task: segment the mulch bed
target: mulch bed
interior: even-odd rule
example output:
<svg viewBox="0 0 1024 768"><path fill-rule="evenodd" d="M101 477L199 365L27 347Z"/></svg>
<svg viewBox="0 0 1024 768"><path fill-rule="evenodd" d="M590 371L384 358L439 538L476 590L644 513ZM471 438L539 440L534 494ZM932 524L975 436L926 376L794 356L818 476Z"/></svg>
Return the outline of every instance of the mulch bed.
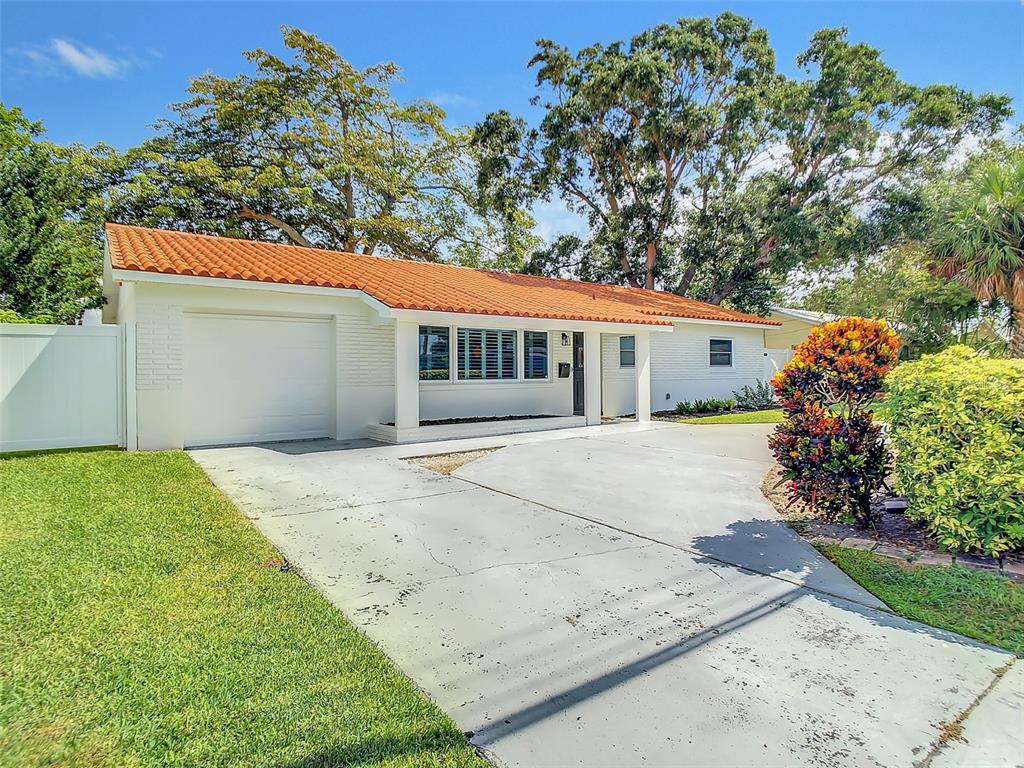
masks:
<svg viewBox="0 0 1024 768"><path fill-rule="evenodd" d="M801 536L812 543L824 542L872 552L879 555L922 565L949 565L953 563L983 570L1001 571L998 559L973 555L954 555L939 551L937 540L931 536L923 525L909 518L901 512L879 511L873 526L866 530L847 523L829 523L818 520L806 505L790 502L778 467L773 467L762 480L762 491L782 518ZM1002 565L1002 575L1024 582L1024 559L1017 555L1006 557Z"/></svg>

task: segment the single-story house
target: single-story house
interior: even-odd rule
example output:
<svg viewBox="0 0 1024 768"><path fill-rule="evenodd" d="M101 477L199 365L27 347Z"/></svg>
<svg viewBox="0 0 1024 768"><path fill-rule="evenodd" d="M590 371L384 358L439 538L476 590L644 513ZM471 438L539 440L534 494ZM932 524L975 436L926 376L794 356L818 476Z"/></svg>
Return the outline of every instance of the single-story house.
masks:
<svg viewBox="0 0 1024 768"><path fill-rule="evenodd" d="M777 321L778 327L765 330L765 364L764 379L768 380L793 357L795 347L805 340L812 329L824 323L837 319L838 315L793 308L774 306L768 316L770 320Z"/></svg>
<svg viewBox="0 0 1024 768"><path fill-rule="evenodd" d="M660 292L121 225L107 224L104 322L122 325L125 339L125 418L128 448L146 449L326 437L404 442L600 423L602 418L631 415L647 421L652 410L670 409L680 400L727 395L763 376L764 332L779 322Z"/></svg>

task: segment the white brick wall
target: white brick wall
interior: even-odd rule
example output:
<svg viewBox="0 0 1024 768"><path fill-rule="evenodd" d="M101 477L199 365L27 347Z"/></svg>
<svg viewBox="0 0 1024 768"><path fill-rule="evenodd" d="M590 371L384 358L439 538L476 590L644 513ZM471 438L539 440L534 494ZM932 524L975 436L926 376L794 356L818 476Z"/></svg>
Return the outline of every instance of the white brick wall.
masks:
<svg viewBox="0 0 1024 768"><path fill-rule="evenodd" d="M147 303L138 303L136 307L136 388L142 391L179 391L183 385L183 338L184 324L183 309L180 305Z"/></svg>
<svg viewBox="0 0 1024 768"><path fill-rule="evenodd" d="M335 319L337 354L337 386L393 386L395 370L394 357L394 322L378 323L368 315L337 315Z"/></svg>
<svg viewBox="0 0 1024 768"><path fill-rule="evenodd" d="M672 334L651 333L651 360L652 410L656 411L674 408L678 401L710 397L727 398L744 384L751 384L764 376L764 358L763 329L755 328L677 323ZM729 367L714 367L710 366L709 343L711 338L733 340L733 365Z"/></svg>

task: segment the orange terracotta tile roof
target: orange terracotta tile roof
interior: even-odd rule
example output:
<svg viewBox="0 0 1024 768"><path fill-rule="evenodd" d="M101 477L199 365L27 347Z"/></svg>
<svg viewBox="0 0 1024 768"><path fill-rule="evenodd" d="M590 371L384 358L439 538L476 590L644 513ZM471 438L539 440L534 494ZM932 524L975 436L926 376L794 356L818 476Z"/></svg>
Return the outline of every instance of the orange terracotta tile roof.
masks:
<svg viewBox="0 0 1024 768"><path fill-rule="evenodd" d="M217 278L360 290L391 308L488 315L656 325L671 325L667 317L773 325L781 323L662 292L467 268L450 265L363 255L303 247L113 224L105 226L112 268L175 275Z"/></svg>

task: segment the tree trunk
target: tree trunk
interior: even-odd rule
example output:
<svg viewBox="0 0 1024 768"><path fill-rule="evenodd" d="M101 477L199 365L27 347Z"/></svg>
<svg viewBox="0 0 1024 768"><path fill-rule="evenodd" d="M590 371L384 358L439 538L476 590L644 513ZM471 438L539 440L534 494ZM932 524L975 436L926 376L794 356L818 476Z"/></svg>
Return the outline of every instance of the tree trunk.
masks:
<svg viewBox="0 0 1024 768"><path fill-rule="evenodd" d="M294 244L306 247L313 247L312 243L305 238L299 231L286 222L271 214L257 212L244 205L238 215L242 218L262 221L282 231Z"/></svg>
<svg viewBox="0 0 1024 768"><path fill-rule="evenodd" d="M647 245L645 263L645 267L644 288L650 290L655 289L654 267L656 262L658 246L656 242L652 242Z"/></svg>
<svg viewBox="0 0 1024 768"><path fill-rule="evenodd" d="M1024 306L1014 307L1008 353L1010 357L1017 358L1024 358Z"/></svg>

